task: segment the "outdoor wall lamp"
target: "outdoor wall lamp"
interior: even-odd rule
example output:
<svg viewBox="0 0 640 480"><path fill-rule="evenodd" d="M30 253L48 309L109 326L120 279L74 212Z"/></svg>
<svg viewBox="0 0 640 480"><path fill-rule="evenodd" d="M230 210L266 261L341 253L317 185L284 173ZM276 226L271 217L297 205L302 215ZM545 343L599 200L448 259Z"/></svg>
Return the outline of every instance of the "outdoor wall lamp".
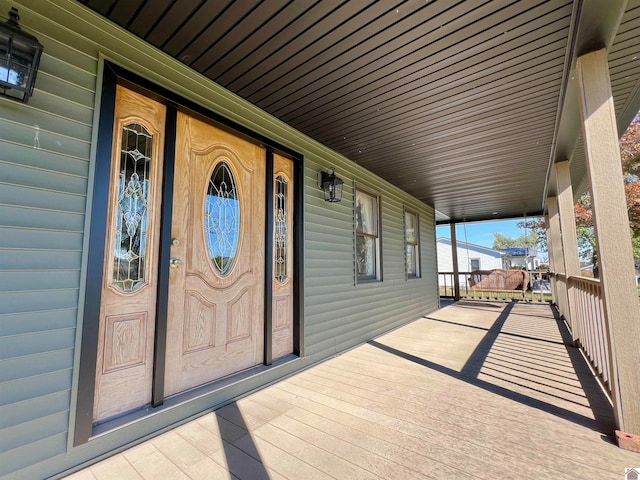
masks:
<svg viewBox="0 0 640 480"><path fill-rule="evenodd" d="M26 103L33 92L35 80L43 47L34 36L22 31L18 23L19 17L17 8L12 7L9 13L9 20L0 24L0 94L12 99Z"/></svg>
<svg viewBox="0 0 640 480"><path fill-rule="evenodd" d="M335 175L333 167L330 172L326 172L322 171L318 172L318 185L324 192L324 200L330 202L339 202L342 200L343 184L344 184L343 180Z"/></svg>

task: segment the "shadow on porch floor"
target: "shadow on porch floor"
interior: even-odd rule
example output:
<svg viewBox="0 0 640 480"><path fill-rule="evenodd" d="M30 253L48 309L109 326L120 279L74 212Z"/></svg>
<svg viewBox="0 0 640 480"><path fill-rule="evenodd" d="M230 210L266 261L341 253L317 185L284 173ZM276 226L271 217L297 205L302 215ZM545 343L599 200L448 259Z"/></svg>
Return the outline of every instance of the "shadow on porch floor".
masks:
<svg viewBox="0 0 640 480"><path fill-rule="evenodd" d="M612 407L599 388L578 350L571 346L564 324L555 320L549 305L460 301L372 341L68 477L73 480L128 479L361 479L486 478L585 479L624 478L624 468L640 466L640 455L618 449L613 443Z"/></svg>

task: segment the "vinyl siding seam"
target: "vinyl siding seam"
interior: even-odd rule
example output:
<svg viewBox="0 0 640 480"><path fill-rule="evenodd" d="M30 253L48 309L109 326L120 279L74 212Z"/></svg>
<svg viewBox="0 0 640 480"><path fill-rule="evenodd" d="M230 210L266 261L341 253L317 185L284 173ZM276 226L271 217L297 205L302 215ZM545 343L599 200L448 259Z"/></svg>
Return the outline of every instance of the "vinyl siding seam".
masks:
<svg viewBox="0 0 640 480"><path fill-rule="evenodd" d="M16 122L4 117L3 122L17 126L22 127L36 131L45 133L54 137L58 137L89 145L91 144L91 138L86 139L79 137L75 137L45 129L36 128L32 125ZM76 121L67 117L59 115L54 115L55 117L86 127L92 128L92 126L84 123ZM24 144L16 143L21 145L39 150L48 151L48 150ZM53 151L49 152L59 155L64 155L66 154ZM35 110L41 113L49 114L49 112L41 110ZM74 155L66 155L73 158L77 158ZM15 143L14 141L9 143ZM88 161L90 160L86 159L84 160Z"/></svg>
<svg viewBox="0 0 640 480"><path fill-rule="evenodd" d="M0 203L0 206L18 209L25 210L44 212L51 213L59 213L69 215L76 215L84 217L85 212L71 211L55 209L51 209L40 207L36 207L10 204ZM8 225L0 223L0 226L12 226ZM60 230L63 231L70 231L68 230Z"/></svg>
<svg viewBox="0 0 640 480"><path fill-rule="evenodd" d="M0 186L3 185L12 187L23 188L37 191L45 193L50 193L58 195L63 195L73 197L82 198L86 198L86 194L83 194L48 188L34 186L30 185L8 182L0 181ZM23 205L11 204L3 204L10 206L18 206L23 207ZM82 211L76 213L82 213L84 216L84 208ZM65 210L65 212L74 212L71 210ZM0 161L0 164L6 162ZM78 178L83 179L82 176Z"/></svg>
<svg viewBox="0 0 640 480"><path fill-rule="evenodd" d="M69 87L81 90L92 95L95 95L95 88L88 88L73 82L65 78L51 74L46 69L40 68L38 72L39 77L41 75L46 76L53 80L63 83ZM54 59L60 61L66 65L70 69L74 68L79 70L85 74L91 74L91 72L86 71L66 62L59 58L53 57L48 58ZM46 93L47 92L40 89L34 87L34 91ZM72 101L72 102L85 107L89 107L90 106L84 104ZM93 103L90 107L93 111ZM43 57L45 56L43 52ZM92 75L95 77L95 74Z"/></svg>
<svg viewBox="0 0 640 480"><path fill-rule="evenodd" d="M87 164L91 161L87 158L60 152L46 149L42 148L37 148L33 146L22 143L12 141L8 139L4 139L0 138L0 144L5 143L16 146L32 150L36 150L43 153L62 157L76 161L81 161ZM14 124L17 125L29 127L28 125L24 125L17 123ZM54 170L57 173L67 173ZM26 164L18 164L22 166L26 166Z"/></svg>
<svg viewBox="0 0 640 480"><path fill-rule="evenodd" d="M80 289L77 287L70 287L68 288L35 289L33 290L6 290L0 291L0 295L22 294L27 293L48 292L46 293L57 292L62 292L77 291ZM32 313L42 311L40 310L34 310L32 311L27 311ZM26 313L24 310L20 313Z"/></svg>

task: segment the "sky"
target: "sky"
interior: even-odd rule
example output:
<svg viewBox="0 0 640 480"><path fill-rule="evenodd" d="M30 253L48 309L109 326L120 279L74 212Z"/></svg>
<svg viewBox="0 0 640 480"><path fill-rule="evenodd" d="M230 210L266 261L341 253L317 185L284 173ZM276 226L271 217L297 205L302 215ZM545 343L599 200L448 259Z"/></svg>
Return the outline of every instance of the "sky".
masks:
<svg viewBox="0 0 640 480"><path fill-rule="evenodd" d="M517 238L524 234L525 230L517 227L518 223L524 221L523 217L517 219L493 221L461 224L457 224L456 229L457 240L492 248L494 240L493 232L496 232L512 238ZM450 238L450 225L446 225L436 227L436 238L444 237Z"/></svg>

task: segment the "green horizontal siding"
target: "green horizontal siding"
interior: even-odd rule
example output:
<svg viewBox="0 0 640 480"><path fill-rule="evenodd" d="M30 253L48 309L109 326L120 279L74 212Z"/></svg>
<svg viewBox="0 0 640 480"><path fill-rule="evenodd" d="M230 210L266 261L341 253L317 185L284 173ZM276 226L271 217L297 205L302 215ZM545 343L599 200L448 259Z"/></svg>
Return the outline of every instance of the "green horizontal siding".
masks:
<svg viewBox="0 0 640 480"><path fill-rule="evenodd" d="M74 102L67 98L54 95L46 91L40 90L29 100L29 108L40 111L41 116L52 115L48 112L55 112L54 116L60 120L60 123L65 122L60 127L52 129L49 131L71 137L82 138L81 135L86 135L88 129L81 129L75 133L71 131L67 133L63 133L62 129L66 127L66 122L77 124L76 129L80 126L91 126L93 119L93 103L84 105Z"/></svg>
<svg viewBox="0 0 640 480"><path fill-rule="evenodd" d="M77 308L73 308L44 310L5 315L0 315L0 337L45 331L74 328L77 321Z"/></svg>
<svg viewBox="0 0 640 480"><path fill-rule="evenodd" d="M344 285L351 285L353 282L353 268L343 264L345 263L335 262L337 264L332 266L332 262L327 262L316 267L312 262L307 268L314 271L315 277L305 282L306 289L315 289L324 286L333 286L336 291L344 291ZM309 299L314 293L305 293L305 298Z"/></svg>
<svg viewBox="0 0 640 480"><path fill-rule="evenodd" d="M45 70L38 73L38 91L47 92L55 97L68 99L72 103L83 106L91 105L95 94L94 89L96 80L95 75L86 72L86 79L82 80L82 73L76 69L71 69L72 72L76 73L76 77L70 76L68 71L64 72L65 68L68 70L69 66L58 59L45 55L41 61L41 64ZM59 76L66 74L69 79ZM77 80L81 80L82 85L78 85ZM88 88L84 86L88 84ZM91 127L90 123L87 127Z"/></svg>
<svg viewBox="0 0 640 480"><path fill-rule="evenodd" d="M0 270L0 284L5 292L31 291L38 290L65 289L70 289L77 288L79 283L79 270L28 270Z"/></svg>
<svg viewBox="0 0 640 480"><path fill-rule="evenodd" d="M86 204L86 198L82 195L76 195L63 192L39 189L36 187L29 187L22 185L17 185L3 184L0 190L0 204L9 205L14 204L19 200L22 206L44 209L45 208L59 211L66 209L72 212L82 213ZM1 163L0 161L0 168L4 168ZM4 264L0 263L0 268Z"/></svg>
<svg viewBox="0 0 640 480"><path fill-rule="evenodd" d="M96 82L97 62L95 58L84 58L78 55L75 50L67 48L58 42L49 39L49 43L41 58L41 64L42 68L39 72L39 76L51 77L55 83L59 84L66 83L78 87L72 95L72 99L80 103L82 96L88 93L91 97L95 91ZM53 93L60 95L60 92L56 86L51 86L51 82L47 79L43 85L38 79L37 86L38 89L44 89L48 86L48 90Z"/></svg>
<svg viewBox="0 0 640 480"><path fill-rule="evenodd" d="M30 143L35 148L45 148L44 139L45 135L50 139L52 135L58 135L70 138L81 138L91 131L90 124L86 123L87 117L92 115L92 111L77 105L64 103L60 97L54 96L46 96L42 91L36 96L32 97L33 101L23 108L6 109L4 120L20 125L33 125L33 137ZM61 113L56 115L50 113L46 108L54 109ZM63 104L67 112L60 111Z"/></svg>
<svg viewBox="0 0 640 480"><path fill-rule="evenodd" d="M67 368L73 361L73 348L69 347L61 350L50 350L43 353L38 353L31 355L26 355L0 360L0 383L15 380L26 377L43 374Z"/></svg>
<svg viewBox="0 0 640 480"><path fill-rule="evenodd" d="M47 437L41 436L40 439L28 444L6 451L0 453L0 463L3 467L2 473L6 473L8 478L23 478L25 479L41 477L31 477L27 474L23 475L12 475L17 471L65 453L67 444L67 433L63 432Z"/></svg>
<svg viewBox="0 0 640 480"><path fill-rule="evenodd" d="M73 213L45 208L30 208L2 205L0 205L0 225L3 227L16 227L46 229L65 231L82 232L84 228L84 215L81 213Z"/></svg>
<svg viewBox="0 0 640 480"><path fill-rule="evenodd" d="M3 383L0 393L0 405L2 406L62 391L71 389L71 372L68 370L60 370L55 372L27 377L16 380Z"/></svg>
<svg viewBox="0 0 640 480"><path fill-rule="evenodd" d="M76 309L78 306L78 289L56 290L53 289L44 291L8 292L0 291L0 315L5 314L12 314L53 310L62 309ZM3 291L6 287L0 286Z"/></svg>
<svg viewBox="0 0 640 480"><path fill-rule="evenodd" d="M66 411L70 404L70 390L65 391L61 391L51 394L34 397L23 401L18 401L2 407L3 415L0 419L0 432L7 428L29 422L34 418L42 418L57 413Z"/></svg>
<svg viewBox="0 0 640 480"><path fill-rule="evenodd" d="M42 417L35 420L1 430L0 431L0 451L6 451L30 444L44 437L50 437L67 431L68 416L68 412L65 411Z"/></svg>
<svg viewBox="0 0 640 480"><path fill-rule="evenodd" d="M21 269L30 271L39 269L56 270L70 270L79 266L81 261L81 251L65 251L52 249L34 250L22 249L18 248L12 249L5 248L0 250L0 264L3 270L16 270Z"/></svg>
<svg viewBox="0 0 640 480"><path fill-rule="evenodd" d="M0 339L0 360L3 360L46 352L52 352L57 350L73 348L75 339L73 327L66 329L60 329L15 335L5 336Z"/></svg>
<svg viewBox="0 0 640 480"><path fill-rule="evenodd" d="M333 268L340 266L353 259L353 239L344 237L337 239L332 243L329 236L322 241L318 241L324 234L315 235L315 240L305 240L306 256L306 260L310 266L315 266L313 262L317 262L317 267L321 268L326 264ZM330 245L333 249L331 259L322 254Z"/></svg>
<svg viewBox="0 0 640 480"><path fill-rule="evenodd" d="M435 253L435 221L434 210L354 165L345 165L341 168L336 167L336 172L345 182L343 201L337 204L329 204L323 201L315 179L316 171L332 166L308 159L305 180L305 320L306 350L310 355L328 355L358 344L436 308L438 304L434 265ZM358 187L380 195L382 258L382 282L354 283L353 197L353 181ZM422 278L407 280L405 276L404 255L404 206L419 214L422 267Z"/></svg>
<svg viewBox="0 0 640 480"><path fill-rule="evenodd" d="M90 144L89 139L80 139L40 129L38 125L26 125L6 119L0 122L0 141L5 141L18 144L27 147L48 152L87 159L89 158L90 150ZM3 108L3 115L7 100L1 100Z"/></svg>
<svg viewBox="0 0 640 480"><path fill-rule="evenodd" d="M82 250L82 232L72 232L39 228L18 228L0 225L0 249L5 248L24 248L62 250Z"/></svg>
<svg viewBox="0 0 640 480"><path fill-rule="evenodd" d="M89 163L88 158L82 158L59 154L28 146L11 143L4 141L0 141L0 160L5 162L11 159L21 158L20 164L25 167L28 166L60 174L64 174L87 177L89 169Z"/></svg>

